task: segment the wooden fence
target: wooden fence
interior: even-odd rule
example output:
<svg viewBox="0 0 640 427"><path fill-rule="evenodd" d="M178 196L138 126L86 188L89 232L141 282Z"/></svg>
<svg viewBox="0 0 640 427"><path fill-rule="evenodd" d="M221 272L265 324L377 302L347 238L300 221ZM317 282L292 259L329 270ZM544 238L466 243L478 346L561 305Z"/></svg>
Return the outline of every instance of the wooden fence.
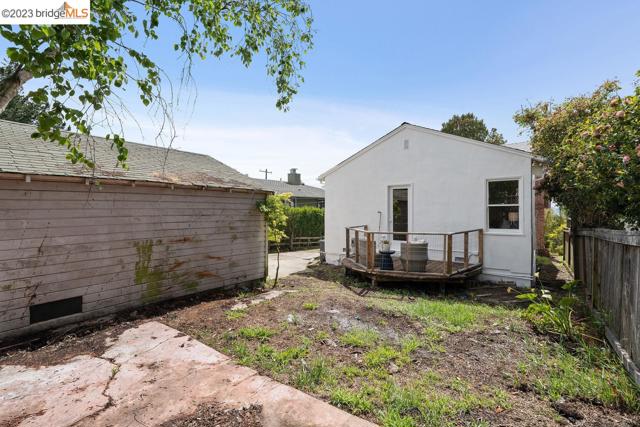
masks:
<svg viewBox="0 0 640 427"><path fill-rule="evenodd" d="M640 314L640 233L621 230L595 229L582 229L573 234L569 233L565 234L565 257L573 266L575 277L585 285L587 302L591 308L601 315L605 322L607 339L622 359L626 368L638 384L640 384Z"/></svg>
<svg viewBox="0 0 640 427"><path fill-rule="evenodd" d="M306 249L315 248L320 246L320 241L324 238L321 236L317 236L313 237L295 237L286 239L282 242L280 246L282 251L293 251L302 249ZM275 244L270 242L269 247L269 252L274 252L276 248Z"/></svg>

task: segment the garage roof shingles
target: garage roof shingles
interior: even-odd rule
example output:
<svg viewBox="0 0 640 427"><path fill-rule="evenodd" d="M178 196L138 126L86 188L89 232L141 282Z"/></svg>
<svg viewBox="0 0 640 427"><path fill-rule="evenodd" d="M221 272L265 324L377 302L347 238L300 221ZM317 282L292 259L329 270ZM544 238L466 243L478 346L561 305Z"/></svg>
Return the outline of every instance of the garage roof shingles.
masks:
<svg viewBox="0 0 640 427"><path fill-rule="evenodd" d="M324 199L325 196L322 188L315 187L303 184L299 185L289 184L288 182L279 180L274 180L254 179L254 185L267 191L271 191L277 194L286 193L292 193L293 197L304 198L317 198Z"/></svg>
<svg viewBox="0 0 640 427"><path fill-rule="evenodd" d="M39 175L82 177L102 179L116 179L168 183L183 185L259 190L252 180L230 167L207 155L130 142L125 143L128 150L127 169L116 167L116 150L111 148L111 142L101 137L78 136L79 145L86 156L95 160L95 171L81 164L73 164L66 158L67 150L54 142L31 138L31 134L36 131L35 126L0 120L0 172Z"/></svg>

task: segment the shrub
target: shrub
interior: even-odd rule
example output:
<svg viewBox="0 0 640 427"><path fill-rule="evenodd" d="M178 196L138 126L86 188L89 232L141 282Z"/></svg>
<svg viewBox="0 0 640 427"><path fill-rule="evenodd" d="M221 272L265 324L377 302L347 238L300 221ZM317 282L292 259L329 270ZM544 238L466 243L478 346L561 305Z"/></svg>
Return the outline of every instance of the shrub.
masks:
<svg viewBox="0 0 640 427"><path fill-rule="evenodd" d="M324 209L310 206L305 206L303 207L290 207L286 208L286 214L288 218L287 229L287 233L289 236L300 237L316 237L324 235Z"/></svg>
<svg viewBox="0 0 640 427"><path fill-rule="evenodd" d="M535 326L540 332L553 334L561 340L577 341L581 337L582 333L581 328L573 321L574 307L579 303L573 292L578 282L572 281L563 285L562 288L571 294L562 298L555 302L550 292L544 289L539 290L533 289L529 292L520 294L515 297L518 299L530 301L530 303L526 310L526 316Z"/></svg>
<svg viewBox="0 0 640 427"><path fill-rule="evenodd" d="M548 170L541 185L555 201L565 207L575 226L622 228L626 225L640 226L640 83L636 83L634 93L624 96L619 94L620 87L617 81L606 81L590 95L573 97L559 104L544 102L523 109L514 116L516 122L530 132L533 152L545 158Z"/></svg>

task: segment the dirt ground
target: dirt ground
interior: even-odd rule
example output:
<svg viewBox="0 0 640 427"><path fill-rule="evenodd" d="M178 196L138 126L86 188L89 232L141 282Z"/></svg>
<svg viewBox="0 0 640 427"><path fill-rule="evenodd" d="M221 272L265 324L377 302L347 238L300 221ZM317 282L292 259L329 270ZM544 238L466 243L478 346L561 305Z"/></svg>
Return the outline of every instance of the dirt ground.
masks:
<svg viewBox="0 0 640 427"><path fill-rule="evenodd" d="M263 425L260 418L261 408L259 405L251 405L250 407L241 409L227 409L223 408L218 405L200 405L197 410L196 413L187 417L183 417L163 424L161 427L260 427Z"/></svg>
<svg viewBox="0 0 640 427"><path fill-rule="evenodd" d="M12 349L0 359L0 364L51 365L84 353L98 353L106 337L150 318L162 322L187 334L265 375L297 388L368 420L387 426L440 425L467 426L640 426L640 416L624 408L576 395L550 397L541 384L552 383L535 374L529 363L535 357L544 357L549 338L536 333L522 317L519 309L521 305L503 285L460 285L449 290L446 299L420 285L372 289L345 277L341 269L327 266L315 266L306 272L281 279L277 289L296 291L241 310L230 310L235 304L251 300L252 293L203 297L156 306L118 317L102 325L79 330L51 343L38 342L28 349ZM176 426L250 425L257 409L231 414L228 421L214 408L200 408L195 417L176 421ZM217 416L221 421L206 423Z"/></svg>

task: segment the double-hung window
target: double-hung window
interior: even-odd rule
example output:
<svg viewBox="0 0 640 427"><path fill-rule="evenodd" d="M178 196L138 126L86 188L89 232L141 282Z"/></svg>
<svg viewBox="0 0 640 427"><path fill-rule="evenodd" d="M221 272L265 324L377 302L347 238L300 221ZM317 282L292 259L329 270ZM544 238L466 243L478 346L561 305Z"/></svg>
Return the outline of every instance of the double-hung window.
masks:
<svg viewBox="0 0 640 427"><path fill-rule="evenodd" d="M520 179L505 179L503 180L489 180L487 183L487 206L488 230L510 230L515 231L520 229L521 218L520 217Z"/></svg>

